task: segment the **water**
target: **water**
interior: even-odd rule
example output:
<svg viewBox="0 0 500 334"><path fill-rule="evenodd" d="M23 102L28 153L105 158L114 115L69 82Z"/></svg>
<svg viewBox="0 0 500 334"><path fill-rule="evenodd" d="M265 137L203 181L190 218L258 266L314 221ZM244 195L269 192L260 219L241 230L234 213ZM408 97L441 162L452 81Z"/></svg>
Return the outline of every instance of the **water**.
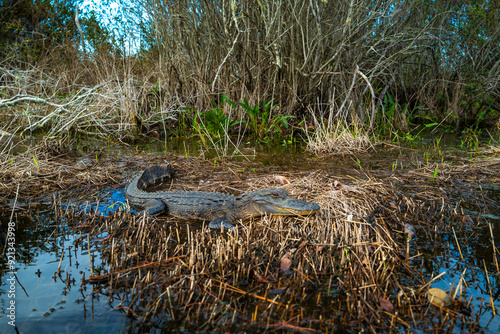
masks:
<svg viewBox="0 0 500 334"><path fill-rule="evenodd" d="M129 326L130 320L116 307L118 303L108 303L108 298L90 284L82 283L82 279L91 276L90 261L94 261L94 268L101 262L95 245L91 242L91 258L85 234L69 234L64 224L56 224L52 208L43 204L30 211L18 211L13 218L15 225L15 240L11 240L11 255L15 256L14 275L3 256L0 261L2 265L0 293L0 333L15 333L14 324L21 333L77 333L118 332ZM2 226L8 226L10 214L5 206L0 213ZM123 189L112 193L109 201L123 200ZM103 203L98 207L105 211L110 206ZM5 232L2 236L2 245L5 238ZM61 260L62 250L64 250L64 256Z"/></svg>

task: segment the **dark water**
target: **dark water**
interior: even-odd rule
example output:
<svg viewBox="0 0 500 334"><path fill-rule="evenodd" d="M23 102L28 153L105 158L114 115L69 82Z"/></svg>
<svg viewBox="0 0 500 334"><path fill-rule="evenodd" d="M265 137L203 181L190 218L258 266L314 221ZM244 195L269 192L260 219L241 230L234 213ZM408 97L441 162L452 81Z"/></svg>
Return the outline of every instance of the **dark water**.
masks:
<svg viewBox="0 0 500 334"><path fill-rule="evenodd" d="M121 311L117 300L110 301L103 291L97 290L90 284L82 284L82 278L91 276L91 260L94 268L106 269L106 263L99 259L99 247L94 243L88 244L84 233L80 234L68 233L63 222L56 220L50 203L17 204L14 216L10 219L13 203L0 203L1 243L5 255L1 258L0 315L0 333L14 333L13 321L21 333L74 333L119 332L126 331L133 322ZM498 297L500 290L497 268L493 255L500 244L500 192L498 186L482 189L471 189L471 192L481 192L484 202L468 201L467 194L451 194L453 201L466 201L464 214L470 216L472 223L457 222L452 224L455 230L425 230L416 223L417 235L413 245L414 251L423 254L411 263L412 267L425 273L429 281L439 276L430 286L448 291L452 288L461 287L461 293L472 299L473 311L479 318L481 327L478 331L495 333L500 332L500 318L494 315L490 302L500 308ZM302 155L271 151L260 153L258 159L265 165L270 165L291 170L314 166L318 169L331 170L339 174L347 174L353 170L381 170L388 172L414 168L426 164L429 157L435 161L444 160L445 153L427 155L421 151L403 151L387 150L375 155L362 155L346 159L308 157L307 165ZM125 202L122 189L105 189L100 197L105 201L89 205L104 215L114 211ZM14 267L17 276L15 285L11 285L13 276L8 261L8 228L10 220L15 224ZM159 147L143 146L138 150L151 153L166 149L160 143ZM10 317L11 301L15 302L15 318ZM489 223L492 228L496 249L492 247ZM61 249L64 254L61 262Z"/></svg>
<svg viewBox="0 0 500 334"><path fill-rule="evenodd" d="M496 310L500 305L498 299L500 295L499 272L499 265L495 261L500 254L498 250L500 243L500 187L487 189L471 189L471 193L482 191L484 202L479 203L470 199L462 212L472 220L466 222L462 221L451 222L451 229L444 230L440 229L422 231L426 228L417 228L416 250L424 255L422 259L417 260L412 263L412 268L427 273L429 281L433 281L430 287L439 288L446 291L457 291L456 298L461 294L467 297L464 301L471 301L472 311L472 317L476 316L479 320L480 328L477 328L477 332L491 333L500 333L500 318L497 310L493 311L493 306ZM452 198L456 201L461 200L467 201L467 193ZM460 332L458 327L454 332ZM433 238L427 238L430 234ZM495 248L491 242L495 242Z"/></svg>
<svg viewBox="0 0 500 334"><path fill-rule="evenodd" d="M38 204L33 208L19 205L11 221L9 207L2 207L0 222L4 231L9 225L15 227L15 240L10 240L11 252L7 246L4 257L0 260L2 265L0 293L0 333L15 333L14 324L21 333L78 333L119 332L128 326L130 321L123 313L116 308L117 302L108 303L108 298L90 284L82 284L82 278L91 276L90 262L94 261L94 268L105 267L99 259L99 253L94 243L90 245L91 254L84 234L69 234L63 224L56 224L53 212L49 204ZM109 204L123 202L123 189L109 193L108 201L99 204L98 209L105 213L113 208ZM14 256L13 270L12 272L6 255ZM2 235L2 247L6 237L5 231Z"/></svg>

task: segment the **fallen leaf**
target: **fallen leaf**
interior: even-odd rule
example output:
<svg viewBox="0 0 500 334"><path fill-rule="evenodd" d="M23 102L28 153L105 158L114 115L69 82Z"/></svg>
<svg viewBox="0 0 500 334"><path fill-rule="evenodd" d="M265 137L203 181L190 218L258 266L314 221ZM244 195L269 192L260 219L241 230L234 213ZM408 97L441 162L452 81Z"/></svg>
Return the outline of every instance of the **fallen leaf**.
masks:
<svg viewBox="0 0 500 334"><path fill-rule="evenodd" d="M290 258L291 254L288 252L281 258L280 265L280 272L283 273L287 272L290 268L292 262Z"/></svg>
<svg viewBox="0 0 500 334"><path fill-rule="evenodd" d="M273 175L274 180L281 184L290 184L290 182L286 177L278 175Z"/></svg>
<svg viewBox="0 0 500 334"><path fill-rule="evenodd" d="M439 306L446 306L450 305L451 301L449 296L446 292L441 289L437 288L430 288L427 292L427 297L430 302Z"/></svg>
<svg viewBox="0 0 500 334"><path fill-rule="evenodd" d="M388 312L392 312L394 309L394 307L392 303L386 299L382 298L379 298L379 302L381 306L384 310Z"/></svg>
<svg viewBox="0 0 500 334"><path fill-rule="evenodd" d="M253 270L254 276L258 282L265 283L271 283L266 277L262 276L259 274L254 270L254 272Z"/></svg>

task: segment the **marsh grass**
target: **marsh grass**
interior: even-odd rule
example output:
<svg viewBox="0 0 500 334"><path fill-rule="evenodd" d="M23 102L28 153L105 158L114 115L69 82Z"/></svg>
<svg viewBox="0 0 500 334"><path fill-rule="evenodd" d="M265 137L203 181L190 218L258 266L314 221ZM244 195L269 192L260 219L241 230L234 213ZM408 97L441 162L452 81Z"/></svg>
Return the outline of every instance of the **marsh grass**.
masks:
<svg viewBox="0 0 500 334"><path fill-rule="evenodd" d="M366 305L379 305L379 298L390 298L384 287L398 283L393 271L399 271L399 275L411 276L408 270L401 271L398 253L400 247L390 234L382 221L371 224L361 218L370 214L378 204L375 196L355 197L349 192L335 191L333 185L326 185L331 191L317 190L319 174L310 177L305 176L285 188L296 197L318 202L323 209L319 217L294 218L270 217L250 221L239 230L229 234L210 233L205 227L198 227L188 222L153 222L147 218L130 216L127 212L117 212L105 226L106 238L101 243L112 273L90 278L90 282L105 282L108 290L115 290L117 282L135 281L128 302L123 301L135 316L153 323L155 327L168 326L181 318L189 330L212 330L219 328L246 330L253 328L296 328L300 330L325 330L335 328L338 323L346 323L368 310ZM370 192L381 187L369 180L353 188L353 194ZM249 190L273 183L272 179L264 177L249 182ZM376 312L363 318L359 325L378 322L380 314ZM90 234L101 235L104 227L99 224ZM78 220L87 217L76 215L73 219L80 225L92 225ZM110 301L120 304L116 295L111 294ZM338 319L332 320L334 309L339 312ZM383 188L377 195L388 195ZM288 269L284 264L286 259L291 261Z"/></svg>
<svg viewBox="0 0 500 334"><path fill-rule="evenodd" d="M375 106L374 99L372 99L372 107L373 111L369 123L369 128L359 121L359 117L355 115L351 115L349 111L352 107L349 98L357 75L359 74L366 78L357 68L354 74L352 84L350 89L341 103L340 107L336 108L334 103L331 104L327 111L318 116L310 107L309 110L310 118L312 121L312 125L309 129L306 122L304 122L305 132L307 139L307 150L316 154L348 154L366 152L373 147L370 140L375 138L370 135L375 119ZM373 93L373 89L368 81L369 88ZM331 99L335 100L334 95ZM309 130L313 130L311 134Z"/></svg>
<svg viewBox="0 0 500 334"><path fill-rule="evenodd" d="M238 223L238 230L225 234L207 231L206 223L181 220L170 217L155 219L134 215L121 206L107 217L96 211L82 210L76 198L94 203L106 197L106 189L124 182L124 176L146 167L138 161L148 160L147 165L160 163L165 157L102 157L88 166L61 159L63 153L54 151L53 145L44 145L0 163L1 197L7 199L18 195L21 200L43 198L53 202L57 219L81 237L81 243L93 243L100 248L93 277L82 277L82 286L92 285L95 291L108 297L110 305L136 320L133 325L142 328L183 328L189 331L257 331L282 329L302 332L331 331L343 329L380 331L423 329L438 334L444 327L451 331L461 316L465 327L473 330L480 320L461 315L462 309L472 308L469 298L459 287L463 280L450 288L462 305L440 308L428 302L426 292L433 280L422 264L423 256L405 232L405 224L412 223L419 227L417 234L425 238L437 238L432 232L449 229L451 222L462 221L465 217L450 199L454 192L463 194L470 185L458 182L464 175L473 173L482 177L493 177L500 164L492 160L460 165L432 164L397 175L371 178L367 171L359 172L359 177L340 177L321 170L282 172L291 184L281 185L271 171L253 162L239 163L228 160L217 161L189 160L184 157L169 157L177 176L167 187L172 189L216 191L236 194L271 186L283 187L294 197L319 203L321 210L317 215L308 217L266 217ZM439 166L439 174L431 181L435 166ZM244 172L257 167L258 172Z"/></svg>
<svg viewBox="0 0 500 334"><path fill-rule="evenodd" d="M125 33L118 41L95 21L82 22L85 33L78 37L93 46L85 52L76 41L75 29L66 27L66 35L50 19L39 20L34 26L19 24L15 9L7 19L5 43L0 66L0 133L21 134L44 133L54 138L69 133L112 136L122 140L139 135L161 136L160 132L177 134L185 130L171 127L189 106L201 114L212 108L211 102L227 98L240 103L248 117L248 132L262 142L270 142L301 122L310 107L313 119L305 119L309 124L318 122L327 126L314 126L319 131L310 146L314 152L337 152L343 149L365 150L368 145L364 136L374 133L415 141L408 128L415 120L422 124L430 122L441 127L469 126L474 136L481 134L482 126L498 119L499 81L497 58L500 32L496 16L499 4L492 2L488 8L479 4L408 2L338 1L240 2L236 1L183 3L156 0L140 1L131 7L124 2L127 31L141 31L140 49L131 52ZM344 124L347 133L332 132L332 124ZM43 12L47 9L37 2L33 8ZM467 145L473 145L475 140L472 136ZM149 19L142 19L146 11Z"/></svg>
<svg viewBox="0 0 500 334"><path fill-rule="evenodd" d="M180 321L187 330L261 330L277 328L302 331L332 331L347 326L360 329L366 327L378 331L393 327L407 330L421 326L430 306L422 296L428 287L423 277L410 268L406 252L407 240L403 232L400 210L384 206L380 199L397 198L394 189L374 180L354 181L351 188L336 186L322 175L317 173L292 182L286 189L294 196L319 203L323 210L318 216L302 218L266 217L241 224L239 230L229 234L212 233L200 225L168 218L164 221L153 221L144 217L134 217L125 212L116 213L105 226L96 225L90 235L108 235L101 243L106 261L110 264L110 273L89 278L88 282L103 286L108 291L111 304L132 310L127 313L156 328L170 328ZM243 191L273 184L272 177L249 180ZM402 198L407 206L406 219L420 211L421 204L408 198ZM381 307L381 300L389 300L398 311L396 315ZM118 300L122 284L129 285L127 300ZM75 216L81 225L86 216ZM444 319L442 325L450 324Z"/></svg>
<svg viewBox="0 0 500 334"><path fill-rule="evenodd" d="M0 118L2 122L1 130L12 135L28 136L38 132L52 138L64 137L69 134L81 134L104 138L111 137L119 139L140 134L153 125L177 120L179 110L186 108L185 104L174 96L167 96L158 90L155 84L137 79L132 73L133 61L128 58L121 67L115 66L117 64L99 62L83 63L76 69L69 69L59 64L54 67L38 65L29 67L25 70L0 68L4 82L0 87ZM77 69L82 72L80 76L74 74Z"/></svg>
<svg viewBox="0 0 500 334"><path fill-rule="evenodd" d="M293 131L308 123L294 115L281 113L287 108L279 108L274 100L250 101L245 98L240 102L233 102L225 93L220 94L219 102L211 101L210 107L195 102L201 98L195 95L180 97L163 89L159 83L149 80L139 81L135 75L133 59L129 59L119 68L111 63L89 63L87 68L82 64L82 76L97 72L92 78L83 80L66 68L56 73L48 67L34 66L27 69L12 72L5 69L5 85L1 86L0 99L1 140L21 139L39 134L58 141L64 140L67 135L76 138L80 136L98 137L127 142L132 142L142 135L161 137L166 141L169 135L184 136L196 134L201 138L205 149L215 149L219 158L230 156L239 151L242 141L254 140L260 144L271 145L294 142ZM349 119L346 105L347 98L338 111L333 111L334 104L327 119L311 111L309 122L313 122L316 134L307 134L310 150L317 153L334 152L346 153L364 151L370 144L363 125L358 126ZM342 115L342 121L337 121L333 114ZM207 93L203 98L207 99L212 96ZM195 105L201 105L203 109L196 109ZM19 91L26 92L22 94L12 94ZM346 131L340 131L340 123Z"/></svg>
<svg viewBox="0 0 500 334"><path fill-rule="evenodd" d="M348 125L346 123L339 121L334 124L328 124L314 117L313 119L314 125L314 129L312 133L305 131L307 139L307 150L315 154L347 154L364 153L373 149L373 145L367 132L354 124Z"/></svg>

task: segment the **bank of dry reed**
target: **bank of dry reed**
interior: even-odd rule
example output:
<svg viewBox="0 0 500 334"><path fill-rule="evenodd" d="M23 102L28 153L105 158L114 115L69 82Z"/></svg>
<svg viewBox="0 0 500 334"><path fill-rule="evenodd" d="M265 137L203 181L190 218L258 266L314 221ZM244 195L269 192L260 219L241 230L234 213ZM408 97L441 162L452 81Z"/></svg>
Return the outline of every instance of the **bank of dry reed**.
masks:
<svg viewBox="0 0 500 334"><path fill-rule="evenodd" d="M347 118L369 124L376 102L379 119L383 122L394 120L388 114L390 106L383 106L385 94L389 92L401 105L391 112L402 113L404 103L426 108L440 119L461 118L473 109L470 93L478 88L470 84L471 80L485 87L475 97L495 96L498 101L499 80L494 74L498 69L499 26L495 24L495 14L480 15L472 10L473 6L449 3L426 4L413 2L327 1L308 2L298 1L281 2L265 1L261 2L241 1L190 3L175 3L159 0L141 2L142 7L151 14L151 41L162 41L154 45L158 64L168 67L170 76L161 81L166 89L181 96L192 96L193 89L203 95L225 93L234 100L245 98L251 101L274 98L286 114L302 113L312 105L317 116L332 109L336 112L342 109ZM489 69L481 73L471 69L479 63ZM479 31L484 31L490 38L481 38Z"/></svg>
<svg viewBox="0 0 500 334"><path fill-rule="evenodd" d="M427 189L427 195L435 198L400 196L393 184L373 179L343 181L319 172L287 175L291 183L284 187L295 197L319 203L322 209L318 215L304 218L282 217L255 219L238 226L239 230L227 234L213 233L199 223L169 218L153 221L148 218L132 216L126 211L116 213L106 221L80 214L71 217L77 224L93 228L89 233L98 237L105 263L109 264L109 271L88 279L88 283L99 285L115 307L125 309L128 315L149 326L166 329L180 324L188 330L208 331L219 330L245 331L283 329L305 332L335 331L346 327L352 330L365 328L376 332L399 328L405 331L428 326L427 314L434 311L425 294L429 286L424 272L418 269L419 257L404 231L404 222L423 220L439 229L445 228L446 222L434 215L441 207L442 192L438 189ZM209 188L216 190L246 191L276 184L276 178L271 176L240 178L226 174L224 180L215 177ZM174 184L173 188L197 189L199 176L192 175L184 185ZM434 332L439 332L439 328L453 326L453 318L441 319ZM123 286L129 294L123 298Z"/></svg>
<svg viewBox="0 0 500 334"><path fill-rule="evenodd" d="M456 318L447 316L430 325L427 317L435 312L462 312L453 306L451 310L442 310L428 303L426 294L430 281L422 266L421 257L405 232L405 223L414 222L423 228L417 234L448 228L449 221L465 220L463 214L451 206L452 191L464 192L470 180L462 178L464 174L490 178L500 164L492 160L458 166L439 165L440 173L433 179L434 166L429 165L402 175L378 178L359 173L359 178L336 175L320 170L283 171L278 174L291 182L283 186L276 174L254 163L190 161L181 157L169 157L178 175L167 187L173 189L219 191L236 194L269 186L284 187L292 196L320 204L322 210L314 217L265 217L244 222L233 233L223 234L208 231L205 224L166 217L158 220L135 216L122 208L108 217L80 211L79 206L55 206L56 213L68 225L98 245L105 270L86 278L85 284L94 284L100 293L107 295L112 305L138 320L137 324L146 328L170 328L178 325L188 330L211 331L235 330L250 331L283 329L307 332L340 330L344 328L384 331L423 328L438 333L441 328L452 328ZM19 183L19 198L42 197L54 191L74 197L101 199L103 185L123 184L126 175L162 161L162 157L140 159L124 157L101 157L84 166L64 159L49 145L1 163L1 195L4 199L14 196ZM469 318L465 326L475 326L475 322Z"/></svg>

